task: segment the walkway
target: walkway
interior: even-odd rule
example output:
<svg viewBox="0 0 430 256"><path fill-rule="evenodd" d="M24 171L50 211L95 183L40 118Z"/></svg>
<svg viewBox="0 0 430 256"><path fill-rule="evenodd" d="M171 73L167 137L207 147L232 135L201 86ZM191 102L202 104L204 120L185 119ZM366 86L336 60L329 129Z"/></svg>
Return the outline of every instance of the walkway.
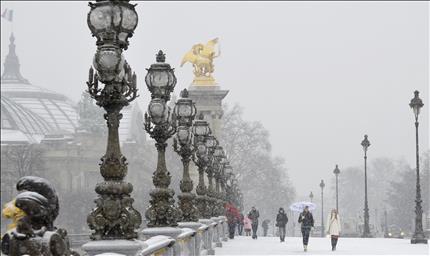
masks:
<svg viewBox="0 0 430 256"><path fill-rule="evenodd" d="M252 240L251 237L245 237L237 237L232 241L224 242L222 248L216 248L216 255L305 255L356 255L360 254L375 255L429 255L429 246L421 244L416 245L410 244L410 240L406 239L364 238L339 238L338 251L332 252L329 238L319 238L311 237L309 243L308 252L303 252L302 241L300 237L290 237L286 238L286 243L280 243L279 238L275 237L260 237L256 240Z"/></svg>

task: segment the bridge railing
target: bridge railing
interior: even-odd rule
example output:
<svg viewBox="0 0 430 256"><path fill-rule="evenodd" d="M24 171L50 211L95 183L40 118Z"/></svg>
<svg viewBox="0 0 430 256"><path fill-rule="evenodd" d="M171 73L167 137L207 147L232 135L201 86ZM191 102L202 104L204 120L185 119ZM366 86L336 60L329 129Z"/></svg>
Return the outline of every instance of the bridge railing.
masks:
<svg viewBox="0 0 430 256"><path fill-rule="evenodd" d="M171 237L162 235L154 236L145 240L135 240L143 247L134 255L143 256L191 256L212 255L216 254L214 248L222 246L221 240L225 242L227 239L227 234L226 221L225 217L222 216L218 218L201 220L200 223L202 224L198 229L194 230L190 228L181 228L182 233L175 239ZM89 241L89 234L70 234L69 236L71 247L81 251L81 246ZM120 252L111 251L106 253L116 253L119 255L125 255Z"/></svg>

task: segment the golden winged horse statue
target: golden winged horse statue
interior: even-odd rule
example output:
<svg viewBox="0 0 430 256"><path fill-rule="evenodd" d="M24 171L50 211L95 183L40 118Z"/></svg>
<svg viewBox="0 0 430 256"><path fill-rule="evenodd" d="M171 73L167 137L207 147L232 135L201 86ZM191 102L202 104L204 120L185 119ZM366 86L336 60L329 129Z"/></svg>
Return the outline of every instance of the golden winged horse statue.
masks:
<svg viewBox="0 0 430 256"><path fill-rule="evenodd" d="M185 63L189 62L193 65L195 78L194 79L193 84L198 85L215 85L215 79L211 76L214 71L214 66L213 61L215 58L220 56L220 50L218 47L218 53L215 52L215 46L218 42L218 38L208 41L205 45L200 43L193 46L192 49L185 54L181 62L181 68Z"/></svg>

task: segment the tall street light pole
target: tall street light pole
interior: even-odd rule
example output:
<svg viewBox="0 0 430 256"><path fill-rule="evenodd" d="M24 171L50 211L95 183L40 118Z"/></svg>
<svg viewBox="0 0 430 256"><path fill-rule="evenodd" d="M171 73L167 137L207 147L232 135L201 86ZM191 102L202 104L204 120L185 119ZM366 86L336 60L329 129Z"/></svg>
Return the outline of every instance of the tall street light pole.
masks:
<svg viewBox="0 0 430 256"><path fill-rule="evenodd" d="M156 141L155 145L158 153L157 167L153 175L153 183L155 188L150 193L151 198L149 207L146 211L145 216L148 221L147 225L149 228L158 227L176 227L181 214L174 204L174 191L169 186L171 182L171 176L166 167L165 152L167 144L166 142L176 131L176 115L171 113L170 107L166 105L170 99L170 95L176 84L176 78L173 70L169 64L165 63L165 54L160 50L156 56L156 63L151 65L145 78L146 85L151 93L151 100L148 107L148 111L145 116L144 128L152 138Z"/></svg>
<svg viewBox="0 0 430 256"><path fill-rule="evenodd" d="M416 138L416 196L415 203L416 201L415 210L415 230L410 243L415 244L420 243L427 244L427 240L425 236L423 231L422 216L422 209L421 202L422 204L421 193L420 183L419 168L419 149L418 128L419 126L418 117L420 113L420 110L424 105L419 97L419 91L414 91L414 97L411 101L409 105L413 110L415 118Z"/></svg>
<svg viewBox="0 0 430 256"><path fill-rule="evenodd" d="M176 116L178 125L176 134L173 145L174 151L180 155L183 166L183 176L180 182L180 187L181 193L178 197L179 201L179 207L182 213L181 220L183 222L198 222L197 210L194 204L195 194L192 193L193 187L193 182L190 177L189 170L189 164L195 149L192 145L192 137L191 128L196 112L196 108L193 101L189 98L187 89L184 89L181 93L181 98L177 101L174 109L174 113Z"/></svg>
<svg viewBox="0 0 430 256"><path fill-rule="evenodd" d="M336 180L336 210L338 213L338 177L340 173L340 171L337 164L336 165L336 166L333 172L335 174Z"/></svg>
<svg viewBox="0 0 430 256"><path fill-rule="evenodd" d="M323 190L325 186L324 180L321 180L320 184L321 190L321 237L324 237L324 231L325 233L324 224L324 203Z"/></svg>
<svg viewBox="0 0 430 256"><path fill-rule="evenodd" d="M313 198L314 196L312 192L312 190L309 195L310 201L313 202Z"/></svg>
<svg viewBox="0 0 430 256"><path fill-rule="evenodd" d="M201 113L196 121L195 119L192 130L193 134L193 144L195 148L196 152L192 156L193 161L198 168L199 178L198 184L196 188L196 192L197 196L196 199L196 204L198 211L198 217L203 219L207 219L211 217L208 213L208 205L207 188L205 184L204 178L205 170L208 164L208 150L206 146L206 138L211 132L208 123L204 119L204 117Z"/></svg>
<svg viewBox="0 0 430 256"><path fill-rule="evenodd" d="M91 240L134 239L138 237L136 230L140 226L142 219L140 213L133 208L132 204L134 200L130 195L133 189L132 184L124 181L127 171L127 159L121 154L118 128L122 117L121 110L137 97L136 76L122 54L129 46L128 38L132 36L138 22L138 16L133 5L125 1L121 2L113 1L97 1L89 4L91 9L88 15L87 22L93 36L97 38L97 51L93 60L93 67L89 71L89 79L87 83L89 93L99 106L105 109L104 117L107 121L108 131L108 141L105 155L101 159L100 172L105 180L97 184L95 190L99 197L95 201L97 205L87 217L89 228L95 231L90 235ZM103 88L99 88L99 82L104 84Z"/></svg>
<svg viewBox="0 0 430 256"><path fill-rule="evenodd" d="M369 225L369 212L368 203L367 184L367 151L370 144L369 140L367 135L364 135L364 139L361 143L362 146L364 151L364 161L365 181L365 191L364 210L364 224L362 237L366 238L367 237L371 237Z"/></svg>

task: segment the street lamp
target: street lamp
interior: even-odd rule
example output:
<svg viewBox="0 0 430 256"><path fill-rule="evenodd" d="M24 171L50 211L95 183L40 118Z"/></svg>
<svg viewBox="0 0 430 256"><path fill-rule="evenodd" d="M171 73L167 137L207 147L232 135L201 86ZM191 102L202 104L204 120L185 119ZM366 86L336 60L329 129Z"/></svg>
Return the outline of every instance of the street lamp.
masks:
<svg viewBox="0 0 430 256"><path fill-rule="evenodd" d="M208 200L208 205L207 209L208 213L211 217L214 217L215 206L216 202L216 192L213 185L213 181L215 165L216 158L215 160L214 154L215 150L218 145L219 144L217 139L212 135L208 135L205 140L206 146L208 150L207 157L208 155L208 164L205 170L208 178L208 188L207 192Z"/></svg>
<svg viewBox="0 0 430 256"><path fill-rule="evenodd" d="M92 33L97 39L97 50L93 60L93 67L89 71L89 78L87 84L89 93L99 106L104 108L107 113L103 115L107 122L108 130L108 141L105 155L101 158L100 172L105 180L97 184L95 190L99 197L95 201L97 205L87 217L89 228L95 231L90 235L91 240L133 239L138 237L136 230L140 226L142 219L140 213L132 207L133 200L130 195L133 189L132 184L124 181L127 171L126 157L121 154L118 131L121 117L121 110L137 97L136 76L127 63L122 53L128 46L128 38L132 36L133 32L137 25L138 17L133 5L125 1L96 1L96 3L88 3L91 9L87 16L88 25ZM99 82L104 84L104 88L99 88Z"/></svg>
<svg viewBox="0 0 430 256"><path fill-rule="evenodd" d="M324 206L323 201L324 203L323 198L323 190L325 186L325 184L323 180L321 180L320 184L319 184L321 188L321 237L324 237L324 231L325 233L324 226Z"/></svg>
<svg viewBox="0 0 430 256"><path fill-rule="evenodd" d="M191 144L192 140L192 134L190 129L196 113L196 108L192 100L188 96L188 92L185 88L181 93L181 98L177 101L174 109L174 113L176 117L178 126L176 136L174 139L173 147L175 152L176 152L181 156L181 160L183 164L183 177L180 183L181 194L178 195L179 201L179 206L182 214L181 221L188 222L197 222L197 210L193 203L195 196L192 192L193 187L193 183L190 177L189 170L189 163L194 152L194 149ZM177 145L179 140L179 146Z"/></svg>
<svg viewBox="0 0 430 256"><path fill-rule="evenodd" d="M413 110L415 118L416 138L416 196L415 203L416 201L415 210L416 215L415 218L415 230L411 240L412 244L422 243L427 244L427 240L425 236L423 231L422 218L422 209L421 202L422 204L421 195L420 181L419 170L419 151L418 128L419 126L418 117L420 113L420 110L424 105L419 97L419 91L416 90L414 93L414 97L411 101L409 105Z"/></svg>
<svg viewBox="0 0 430 256"><path fill-rule="evenodd" d="M224 204L222 198L222 192L220 187L221 185L222 174L224 166L225 156L224 150L221 146L217 146L217 147L214 152L215 163L214 167L215 189L216 204L214 216L219 216L223 215Z"/></svg>
<svg viewBox="0 0 430 256"><path fill-rule="evenodd" d="M367 151L369 146L371 145L368 139L368 135L364 135L364 139L361 143L362 146L364 151L364 160L365 180L365 193L364 212L364 224L362 237L366 238L367 237L371 237L369 223L369 210L368 205L367 186Z"/></svg>
<svg viewBox="0 0 430 256"><path fill-rule="evenodd" d="M198 217L203 218L210 218L210 214L208 215L207 207L208 201L206 196L207 192L207 189L205 185L204 178L205 169L208 163L207 149L205 139L211 132L207 121L203 120L204 117L201 113L197 120L195 120L192 128L193 138L193 145L195 149L195 155L192 156L192 159L198 168L199 177L199 181L196 190L197 197L196 198L196 204L198 211Z"/></svg>
<svg viewBox="0 0 430 256"><path fill-rule="evenodd" d="M336 180L336 210L338 213L338 176L340 173L340 171L337 164L336 165L336 166L333 172L335 174Z"/></svg>
<svg viewBox="0 0 430 256"><path fill-rule="evenodd" d="M176 82L173 71L169 64L165 63L165 54L160 50L156 57L157 63L151 65L145 80L150 91L152 100L149 104L147 113L145 113L145 121L144 126L149 135L156 141L155 145L158 152L158 158L156 170L153 174L153 183L155 187L150 193L151 196L150 205L145 214L148 221L147 227L164 227L169 226L173 227L177 226L177 221L180 215L180 211L174 206L174 191L169 188L171 180L171 176L167 169L165 158L166 142L176 131L176 113L170 114L170 108L165 104L170 98L170 92L172 92Z"/></svg>
<svg viewBox="0 0 430 256"><path fill-rule="evenodd" d="M310 201L313 202L313 200L314 196L312 190L309 195Z"/></svg>

